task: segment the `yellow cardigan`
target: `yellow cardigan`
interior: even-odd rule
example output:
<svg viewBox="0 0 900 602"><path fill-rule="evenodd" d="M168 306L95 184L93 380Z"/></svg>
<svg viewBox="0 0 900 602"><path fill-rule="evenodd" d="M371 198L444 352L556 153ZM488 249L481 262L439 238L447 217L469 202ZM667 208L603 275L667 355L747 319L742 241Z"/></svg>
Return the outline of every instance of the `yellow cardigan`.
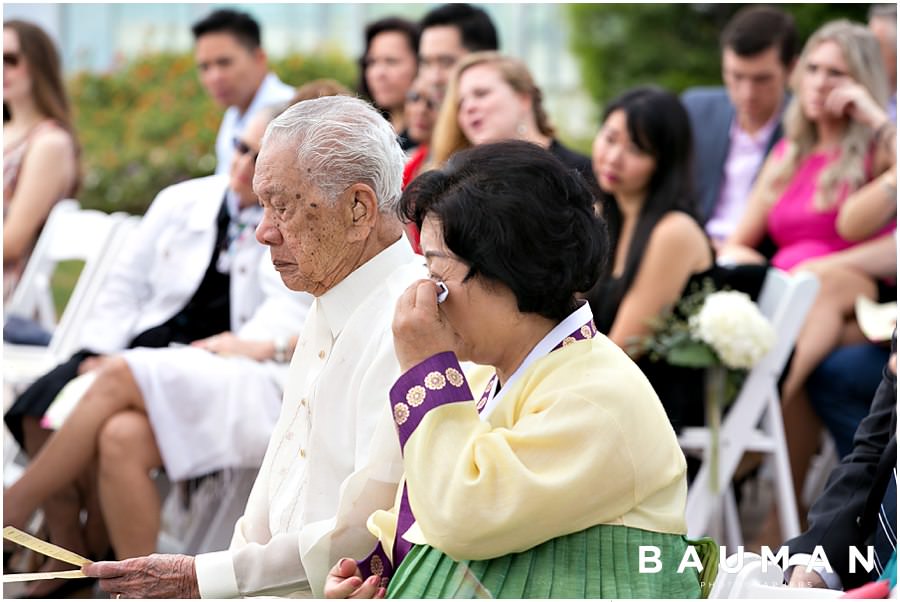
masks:
<svg viewBox="0 0 900 602"><path fill-rule="evenodd" d="M403 537L415 544L429 544L457 560L489 559L526 550L550 539L601 524L623 525L662 533L685 534L686 463L664 409L644 374L620 348L599 333L594 338L571 343L534 362L505 394L486 421L479 416L474 401L452 402L428 409L403 446L406 484L416 523ZM400 491L392 511L377 511L368 519L369 530L379 539L389 556L393 547ZM463 372L452 354L445 354L447 373ZM484 369L469 376L482 387L487 380ZM477 398L482 389L471 389Z"/></svg>

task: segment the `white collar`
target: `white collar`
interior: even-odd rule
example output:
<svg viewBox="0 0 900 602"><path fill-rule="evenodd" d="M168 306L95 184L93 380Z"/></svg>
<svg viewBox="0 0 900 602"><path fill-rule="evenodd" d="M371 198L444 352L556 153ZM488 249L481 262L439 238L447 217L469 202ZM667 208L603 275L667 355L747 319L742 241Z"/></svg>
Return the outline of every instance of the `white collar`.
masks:
<svg viewBox="0 0 900 602"><path fill-rule="evenodd" d="M318 297L318 305L335 340L353 313L375 288L384 283L396 268L412 261L416 256L405 236L401 235L400 239L357 268L336 285Z"/></svg>
<svg viewBox="0 0 900 602"><path fill-rule="evenodd" d="M528 368L531 364L550 353L568 336L593 319L593 315L589 304L583 300L581 306L570 314L537 343L504 385L502 389L497 394L497 388L499 381L495 379L489 398L481 414L482 419L486 419L502 399L504 395L516 381Z"/></svg>

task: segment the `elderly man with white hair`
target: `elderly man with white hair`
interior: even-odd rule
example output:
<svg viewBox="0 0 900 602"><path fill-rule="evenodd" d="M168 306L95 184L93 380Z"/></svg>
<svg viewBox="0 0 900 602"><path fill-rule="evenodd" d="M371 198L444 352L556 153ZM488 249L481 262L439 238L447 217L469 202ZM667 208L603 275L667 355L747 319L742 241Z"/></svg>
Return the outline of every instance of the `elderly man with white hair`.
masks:
<svg viewBox="0 0 900 602"><path fill-rule="evenodd" d="M229 550L196 556L156 555L90 565L83 570L114 597L217 598L258 595L295 596L321 595L328 570L341 556L362 557L375 542L366 529L365 520L376 508L390 508L403 467L388 404L388 391L400 373L390 327L396 300L412 282L425 276L425 269L406 241L394 207L400 196L404 156L389 125L370 105L350 97L329 97L298 103L268 125L252 182L265 212L256 237L270 248L272 262L289 288L316 296L292 359L282 410L243 516L237 522Z"/></svg>

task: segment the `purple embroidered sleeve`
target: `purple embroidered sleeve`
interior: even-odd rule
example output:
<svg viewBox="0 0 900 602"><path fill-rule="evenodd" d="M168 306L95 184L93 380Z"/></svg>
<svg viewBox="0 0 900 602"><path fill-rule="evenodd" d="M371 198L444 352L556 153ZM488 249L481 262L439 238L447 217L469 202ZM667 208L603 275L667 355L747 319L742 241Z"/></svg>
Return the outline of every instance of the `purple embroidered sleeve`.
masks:
<svg viewBox="0 0 900 602"><path fill-rule="evenodd" d="M446 404L473 400L472 394L454 352L443 352L427 359L410 369L399 378L390 391L390 396L395 423L397 427L402 449L425 415L431 409Z"/></svg>

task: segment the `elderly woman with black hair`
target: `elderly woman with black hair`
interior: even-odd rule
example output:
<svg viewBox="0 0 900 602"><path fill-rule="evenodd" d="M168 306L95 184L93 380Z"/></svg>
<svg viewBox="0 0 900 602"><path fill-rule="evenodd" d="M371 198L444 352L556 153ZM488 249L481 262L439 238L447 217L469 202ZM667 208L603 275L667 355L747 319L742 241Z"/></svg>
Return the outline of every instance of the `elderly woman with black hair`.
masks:
<svg viewBox="0 0 900 602"><path fill-rule="evenodd" d="M675 572L686 549L684 512L686 495L685 461L661 404L647 380L624 352L594 328L590 306L575 296L594 282L607 254L608 242L588 184L551 154L528 142L508 141L461 151L444 169L423 174L409 186L401 202L402 210L422 228L422 248L432 279L415 282L399 299L393 325L396 352L404 372L391 390L391 403L402 449L406 480L393 510L373 513L368 526L381 540L372 555L359 563L344 558L333 568L325 589L328 597L569 597L697 597L700 591L696 572ZM638 572L640 545L658 547L663 570L653 574ZM484 374L463 375L460 360L483 365Z"/></svg>

